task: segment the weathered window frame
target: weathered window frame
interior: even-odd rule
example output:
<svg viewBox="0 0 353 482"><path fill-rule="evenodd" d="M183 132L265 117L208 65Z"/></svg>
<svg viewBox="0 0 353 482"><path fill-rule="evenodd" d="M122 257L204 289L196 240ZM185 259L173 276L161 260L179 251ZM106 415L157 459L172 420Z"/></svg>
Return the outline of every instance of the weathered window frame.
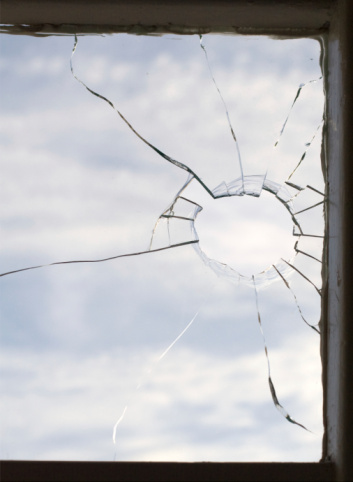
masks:
<svg viewBox="0 0 353 482"><path fill-rule="evenodd" d="M1 0L0 22L6 25L9 32L19 34L132 31L150 31L187 33L215 31L295 37L323 36L326 95L326 118L323 154L326 158L327 167L326 171L329 200L327 215L327 238L325 250L324 293L323 314L325 325L322 344L325 436L323 446L323 460L319 463L186 463L104 462L46 462L2 461L1 466L1 480L42 481L67 480L102 481L106 480L133 481L213 480L218 482L232 480L353 480L353 438L352 409L353 403L352 362L353 326L351 322L353 307L353 256L351 247L353 243L353 191L350 184L353 179L353 162L349 159L353 149L353 137L350 132L353 121L353 60L352 56L353 34L353 1L347 0L203 0Z"/></svg>

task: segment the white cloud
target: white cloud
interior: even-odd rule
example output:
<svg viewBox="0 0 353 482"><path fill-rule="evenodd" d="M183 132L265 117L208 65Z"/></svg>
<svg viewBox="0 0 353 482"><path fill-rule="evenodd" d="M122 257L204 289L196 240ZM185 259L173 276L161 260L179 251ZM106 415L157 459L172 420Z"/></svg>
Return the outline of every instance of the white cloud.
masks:
<svg viewBox="0 0 353 482"><path fill-rule="evenodd" d="M111 439L112 430L132 392L128 410L117 431L117 459L153 460L276 460L284 456L286 460L317 460L320 455L320 438L291 425L283 419L273 406L266 381L266 364L263 353L243 356L231 363L229 359L218 359L199 352L178 346L154 369L139 391L134 392L141 368L130 352L122 350L104 355L83 358L64 356L59 363L56 354L39 355L26 353L26 362L21 367L19 353L7 354L1 365L11 368L13 380L12 386L3 398L2 412L7 415L3 423L3 454L27 458L34 454L43 459L58 458L109 460L114 449ZM315 400L320 397L319 386L313 386L310 377L304 378L298 369L293 373L290 357L299 365L301 373L314 370L316 356L312 346L304 341L300 355L285 342L282 348L271 353L273 360L279 358L288 383L277 386L286 402L294 401L293 407L304 412L310 429L321 430ZM146 350L139 350L139 358L148 360L150 356ZM18 375L22 375L21 387L15 385L15 381ZM81 444L87 436L91 441L87 446ZM78 443L70 443L65 454L65 447L70 439ZM29 374L24 380L24 369ZM288 437L285 444L283 433ZM96 452L92 451L93 442Z"/></svg>
<svg viewBox="0 0 353 482"><path fill-rule="evenodd" d="M137 393L119 430L118 459L169 460L318 460L321 441L284 421L274 408L267 385L266 361L258 328L254 292L244 288L237 291L216 278L190 248L100 265L57 267L4 278L4 339L8 347L1 363L8 378L4 378L2 455L7 458L112 459L114 448L111 443L112 428L146 366L169 345L201 307L201 311L192 328L154 370L144 389ZM60 260L121 254L147 247L154 223L186 179L186 173L160 158L134 136L113 110L76 83L55 82L69 58L39 54L37 46L33 58L20 58L9 71L15 73L28 69L32 76L52 77L54 94L42 98L40 81L33 87L34 105L22 113L4 111L0 119L3 136L3 172L2 185L4 270ZM141 134L175 158L190 165L213 189L221 180L231 180L239 175L235 147L225 118L224 109L208 73L201 50L196 61L188 51L184 66L177 55L164 51L154 59L146 46L146 58L115 59L116 51L91 46L91 58L78 48L74 64L83 80L113 100ZM320 431L320 369L317 341L296 326L302 322L289 291L282 285L282 291L268 291L259 297L261 314L269 342L273 373L280 400L297 420ZM248 172L263 172L273 154L272 144L284 120L302 74L291 69L280 80L275 70L264 77L251 71L246 78L234 63L227 68L214 58L216 78L227 103ZM306 122L311 105L307 99L294 116L301 123L299 130L281 140L283 147L267 176L276 175L283 183L311 134L314 119ZM282 223L272 231L271 256L278 251ZM233 231L227 240L222 233L221 251L232 246ZM302 294L307 307L312 296L305 287ZM187 194L200 201L194 185ZM19 104L27 92L17 91ZM248 61L240 50L239 62ZM243 245L253 242L241 235ZM322 94L314 93L315 106ZM248 213L240 213L245 224ZM283 334L277 334L281 321Z"/></svg>

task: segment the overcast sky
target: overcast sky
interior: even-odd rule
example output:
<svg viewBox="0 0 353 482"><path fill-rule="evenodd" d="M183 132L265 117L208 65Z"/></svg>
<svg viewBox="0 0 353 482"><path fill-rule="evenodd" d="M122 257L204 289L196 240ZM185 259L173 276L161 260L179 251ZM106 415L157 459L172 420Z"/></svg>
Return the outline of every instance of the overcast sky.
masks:
<svg viewBox="0 0 353 482"><path fill-rule="evenodd" d="M20 459L114 460L315 461L321 456L322 415L321 370L318 334L303 322L293 292L308 323L317 325L320 315L320 297L314 287L294 270L288 276L292 292L278 275L273 282L258 286L258 306L270 356L271 372L279 401L296 421L306 426L311 432L287 422L275 408L270 394L264 344L259 326L255 290L246 283L230 283L227 269L217 274L190 244L168 250L93 264L66 264L12 274L1 279L1 458ZM188 173L164 159L140 140L108 104L88 92L72 75L69 66L74 37L37 38L1 35L1 73L1 273L59 261L99 259L148 250L153 228L160 215L168 208L188 178ZM320 154L323 93L320 79L320 44L313 40L275 40L259 37L205 36L203 40L217 88L213 82L198 36L145 37L118 35L112 36L80 37L73 61L74 73L89 87L109 99L141 136L167 155L192 169L209 190L241 178L240 160L217 87L221 90L237 140L245 177L256 175L283 186L308 148L307 155L289 182L323 191ZM260 197L236 196L216 200L194 179L182 195L203 207L194 224L204 253L250 279L281 259L289 260L320 288L320 262L294 252L293 220L275 195L263 191ZM152 248L194 240L189 221L175 219L158 225ZM323 235L322 205L298 216L305 234ZM293 200L293 213L322 201L321 195L307 188ZM321 257L321 239L301 237L299 249ZM190 217L192 202L174 206L180 216ZM190 327L164 357L159 358L191 321ZM116 432L116 444L112 440L114 425L128 406ZM300 85L306 84L292 110L291 106ZM287 186L290 196L300 192ZM290 116L282 135L281 130L290 111Z"/></svg>

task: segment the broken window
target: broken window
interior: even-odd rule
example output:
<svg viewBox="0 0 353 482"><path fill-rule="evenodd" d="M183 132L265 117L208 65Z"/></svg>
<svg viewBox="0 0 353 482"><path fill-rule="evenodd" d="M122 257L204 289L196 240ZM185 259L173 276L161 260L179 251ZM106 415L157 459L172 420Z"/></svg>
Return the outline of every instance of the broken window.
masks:
<svg viewBox="0 0 353 482"><path fill-rule="evenodd" d="M262 37L216 36L154 37L120 35L109 37L81 37L77 45L72 37L2 37L2 158L2 280L2 424L1 458L17 459L116 460L316 460L320 459L322 423L319 336L322 240L324 231L324 183L320 159L323 100L319 42L309 39L275 40ZM76 46L70 71L70 55Z"/></svg>

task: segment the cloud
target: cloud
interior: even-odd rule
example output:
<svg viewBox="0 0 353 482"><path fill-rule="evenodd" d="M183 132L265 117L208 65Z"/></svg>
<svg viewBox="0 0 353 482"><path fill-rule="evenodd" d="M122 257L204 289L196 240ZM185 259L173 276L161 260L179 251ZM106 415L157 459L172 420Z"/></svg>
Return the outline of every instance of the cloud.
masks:
<svg viewBox="0 0 353 482"><path fill-rule="evenodd" d="M2 330L3 334L3 428L2 457L9 458L112 460L115 450L111 442L112 429L131 395L133 400L119 429L116 458L139 460L311 460L319 458L320 440L287 423L274 409L267 384L266 364L253 291L243 287L235 290L205 266L190 245L183 248L101 264L55 266L3 278ZM148 248L153 225L186 180L186 173L159 157L137 138L110 107L90 94L70 76L68 62L73 39L51 39L47 48L45 39L15 39L18 51L5 59L8 95L1 119L2 139L3 271L69 259L102 258ZM193 168L211 188L240 175L235 145L228 126L223 105L212 82L197 38L165 42L156 56L152 48L161 40L134 38L131 50L122 48L127 36L103 39L81 39L73 63L82 80L109 97L143 136L169 155ZM260 44L251 48L261 52L257 67L243 74L250 57L242 40L238 48L222 45L216 56L210 39L209 59L232 118L247 173L264 173L269 159L273 159L267 178L284 181L300 156L317 120L309 112L323 100L320 91L307 89L308 99L292 114L298 129L285 131L275 158L272 148L299 85L320 69L304 63L300 71L296 66L305 49L299 46L288 61L283 42L271 43L279 48L280 67L270 68ZM258 296L279 398L299 422L320 427L320 368L317 342L302 321L288 289L283 284ZM194 324L160 364L154 362L199 311ZM236 231L218 232L220 257L232 246ZM272 228L269 252L278 252L283 225ZM193 184L187 192L191 200L202 204L207 195ZM316 312L310 303L313 294L304 285L301 294L306 312ZM241 235L243 248L269 229L262 225L261 234ZM135 393L136 383L150 366L155 367L141 389ZM249 214L245 208L237 214L246 228ZM214 238L215 230L211 219L208 232ZM305 170L305 179L318 168ZM185 236L185 231L176 229L176 236ZM28 79L21 76L28 69Z"/></svg>
<svg viewBox="0 0 353 482"><path fill-rule="evenodd" d="M141 377L141 367L136 356L123 349L92 357L64 356L58 361L57 354L27 354L24 364L19 353L7 353L2 365L11 372L11 380L20 380L17 375L23 376L20 385L13 382L3 399L2 413L7 415L3 425L3 452L11 458L25 450L31 456L49 459L110 460L115 449L118 460L241 460L305 460L316 460L319 456L318 435L301 433L285 422L275 410L268 396L263 353L242 356L232 363L227 359L218 359L194 349L186 349L179 345L155 368L137 393L134 388ZM304 342L300 358L287 343L272 353L273 359L279 358L284 373L288 379L288 354L302 368L291 372L290 382L281 386L282 398L295 398L294 410L305 415L311 428L321 429L316 404L320 389L319 384L313 386L310 376L304 379L300 372L309 368L317 378L315 356L312 346ZM126 403L130 404L125 417L118 427L116 448L111 441L112 427L120 415ZM152 354L139 348L139 357L145 369ZM287 448L274 444L273 438L283 437L284 432L288 438ZM257 432L258 449L250 441Z"/></svg>

